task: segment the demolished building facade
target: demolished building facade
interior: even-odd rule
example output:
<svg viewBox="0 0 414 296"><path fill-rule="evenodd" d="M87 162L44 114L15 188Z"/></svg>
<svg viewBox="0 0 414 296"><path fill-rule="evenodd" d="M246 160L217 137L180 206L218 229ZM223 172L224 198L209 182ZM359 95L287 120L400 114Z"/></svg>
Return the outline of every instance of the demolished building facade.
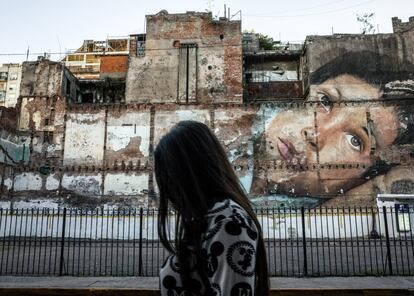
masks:
<svg viewBox="0 0 414 296"><path fill-rule="evenodd" d="M337 101L328 103L315 79L318 70L348 52L355 52L357 57L367 51L376 53L376 63L365 69L367 73L388 72L380 65L385 56L391 56L396 65L413 64L414 32L408 24L393 19L395 33L371 35L337 35L321 37L309 36L304 47L286 43L277 50L265 51L251 45L244 49L241 22L225 18L213 19L211 14L191 12L176 15L163 11L146 17L147 32L116 41L96 42L86 41L79 50L58 63L44 59L23 63L18 102L15 109L0 109L2 123L0 145L0 188L2 204L17 206L29 201L50 206L66 205L95 207L122 206L153 206L156 202L156 186L154 182L152 153L160 138L177 122L188 119L200 121L210 126L223 144L242 184L251 197L270 202L274 196L282 196L283 203L314 205L333 200L335 205L350 201L362 205L371 204L376 192L390 191L401 180L388 180L383 172L369 186L364 178L371 165L381 160L402 170L390 170L398 179L402 174L410 180L414 178L412 170L411 143L390 145L385 150L373 149L364 157L330 161L319 142L314 148L304 137L322 132L321 124L330 116L327 126L340 122L340 114L355 114L361 110L360 122L370 134L375 132L375 114L384 103L384 97L370 97L371 101ZM410 104L411 68L394 68L401 79L393 89L398 95L390 105ZM332 71L327 73L327 81L336 77ZM295 184L297 177L305 182L302 187ZM351 133L347 130L342 137L346 141ZM333 149L338 154L346 144ZM414 119L410 118L405 123L408 127ZM393 155L387 159L382 156L388 153Z"/></svg>

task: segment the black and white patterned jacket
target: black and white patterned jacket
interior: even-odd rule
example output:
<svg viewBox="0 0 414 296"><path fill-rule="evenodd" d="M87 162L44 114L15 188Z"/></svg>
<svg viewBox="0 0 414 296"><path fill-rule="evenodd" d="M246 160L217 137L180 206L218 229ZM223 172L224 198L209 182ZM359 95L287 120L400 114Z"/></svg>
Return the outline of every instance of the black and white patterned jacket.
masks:
<svg viewBox="0 0 414 296"><path fill-rule="evenodd" d="M202 235L202 251L205 257L205 266L210 283L217 296L254 296L256 254L258 238L258 234L257 229L250 217L244 209L232 200L227 199L217 203L209 210L207 215L208 227L207 231ZM161 295L174 296L204 295L205 288L196 272L192 277L191 287L183 287L181 282L180 273L180 268L176 256L170 255L166 260L160 272L160 283Z"/></svg>

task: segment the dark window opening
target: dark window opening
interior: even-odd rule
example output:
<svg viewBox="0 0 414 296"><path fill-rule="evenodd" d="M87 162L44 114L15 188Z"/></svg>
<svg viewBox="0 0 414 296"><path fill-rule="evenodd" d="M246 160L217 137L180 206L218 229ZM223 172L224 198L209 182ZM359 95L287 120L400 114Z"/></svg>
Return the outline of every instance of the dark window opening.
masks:
<svg viewBox="0 0 414 296"><path fill-rule="evenodd" d="M71 83L69 79L67 79L66 88L66 95L70 95L71 91L70 92L71 88Z"/></svg>
<svg viewBox="0 0 414 296"><path fill-rule="evenodd" d="M196 101L197 93L197 43L180 43L179 63L178 76L179 76L178 83L178 101L187 103Z"/></svg>
<svg viewBox="0 0 414 296"><path fill-rule="evenodd" d="M47 118L46 117L44 125L47 126L49 125L49 119Z"/></svg>
<svg viewBox="0 0 414 296"><path fill-rule="evenodd" d="M145 50L146 38L146 34L139 34L137 37L137 56L145 56Z"/></svg>
<svg viewBox="0 0 414 296"><path fill-rule="evenodd" d="M49 131L44 131L44 143L52 143L53 141L53 132Z"/></svg>
<svg viewBox="0 0 414 296"><path fill-rule="evenodd" d="M82 103L93 103L93 93L83 93L82 96Z"/></svg>

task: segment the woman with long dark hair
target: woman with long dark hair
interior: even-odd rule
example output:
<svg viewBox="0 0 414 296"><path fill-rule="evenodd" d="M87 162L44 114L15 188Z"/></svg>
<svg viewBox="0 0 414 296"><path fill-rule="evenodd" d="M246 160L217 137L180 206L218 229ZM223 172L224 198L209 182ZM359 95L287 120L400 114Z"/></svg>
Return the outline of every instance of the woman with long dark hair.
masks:
<svg viewBox="0 0 414 296"><path fill-rule="evenodd" d="M158 230L161 242L171 254L164 263L160 273L160 281L161 295L268 295L269 285L266 255L260 225L221 144L211 130L204 124L193 121L182 121L161 139L155 151L155 175L159 190L159 217ZM170 204L176 212L175 223L171 221Z"/></svg>

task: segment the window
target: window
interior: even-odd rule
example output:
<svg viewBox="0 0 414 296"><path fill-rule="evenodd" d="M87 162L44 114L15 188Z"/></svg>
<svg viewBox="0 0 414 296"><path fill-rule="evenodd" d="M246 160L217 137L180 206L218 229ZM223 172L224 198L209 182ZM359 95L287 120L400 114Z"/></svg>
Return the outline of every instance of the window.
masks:
<svg viewBox="0 0 414 296"><path fill-rule="evenodd" d="M72 55L68 55L67 57L67 61L71 61L69 62L76 61L80 61L78 62L84 61L84 54L74 54Z"/></svg>
<svg viewBox="0 0 414 296"><path fill-rule="evenodd" d="M181 43L179 50L179 66L178 73L179 77L178 94L178 101L187 103L196 101L197 83L197 44L193 43Z"/></svg>
<svg viewBox="0 0 414 296"><path fill-rule="evenodd" d="M70 95L71 91L71 82L68 78L67 80L66 87L66 95Z"/></svg>
<svg viewBox="0 0 414 296"><path fill-rule="evenodd" d="M53 141L53 132L49 131L44 131L44 143L52 143Z"/></svg>
<svg viewBox="0 0 414 296"><path fill-rule="evenodd" d="M8 72L0 72L0 80L7 80L8 76Z"/></svg>
<svg viewBox="0 0 414 296"><path fill-rule="evenodd" d="M86 55L86 63L90 64L95 63L99 63L100 61L98 57L99 56L93 55Z"/></svg>
<svg viewBox="0 0 414 296"><path fill-rule="evenodd" d="M82 95L82 103L93 103L93 93L85 93L83 94Z"/></svg>

